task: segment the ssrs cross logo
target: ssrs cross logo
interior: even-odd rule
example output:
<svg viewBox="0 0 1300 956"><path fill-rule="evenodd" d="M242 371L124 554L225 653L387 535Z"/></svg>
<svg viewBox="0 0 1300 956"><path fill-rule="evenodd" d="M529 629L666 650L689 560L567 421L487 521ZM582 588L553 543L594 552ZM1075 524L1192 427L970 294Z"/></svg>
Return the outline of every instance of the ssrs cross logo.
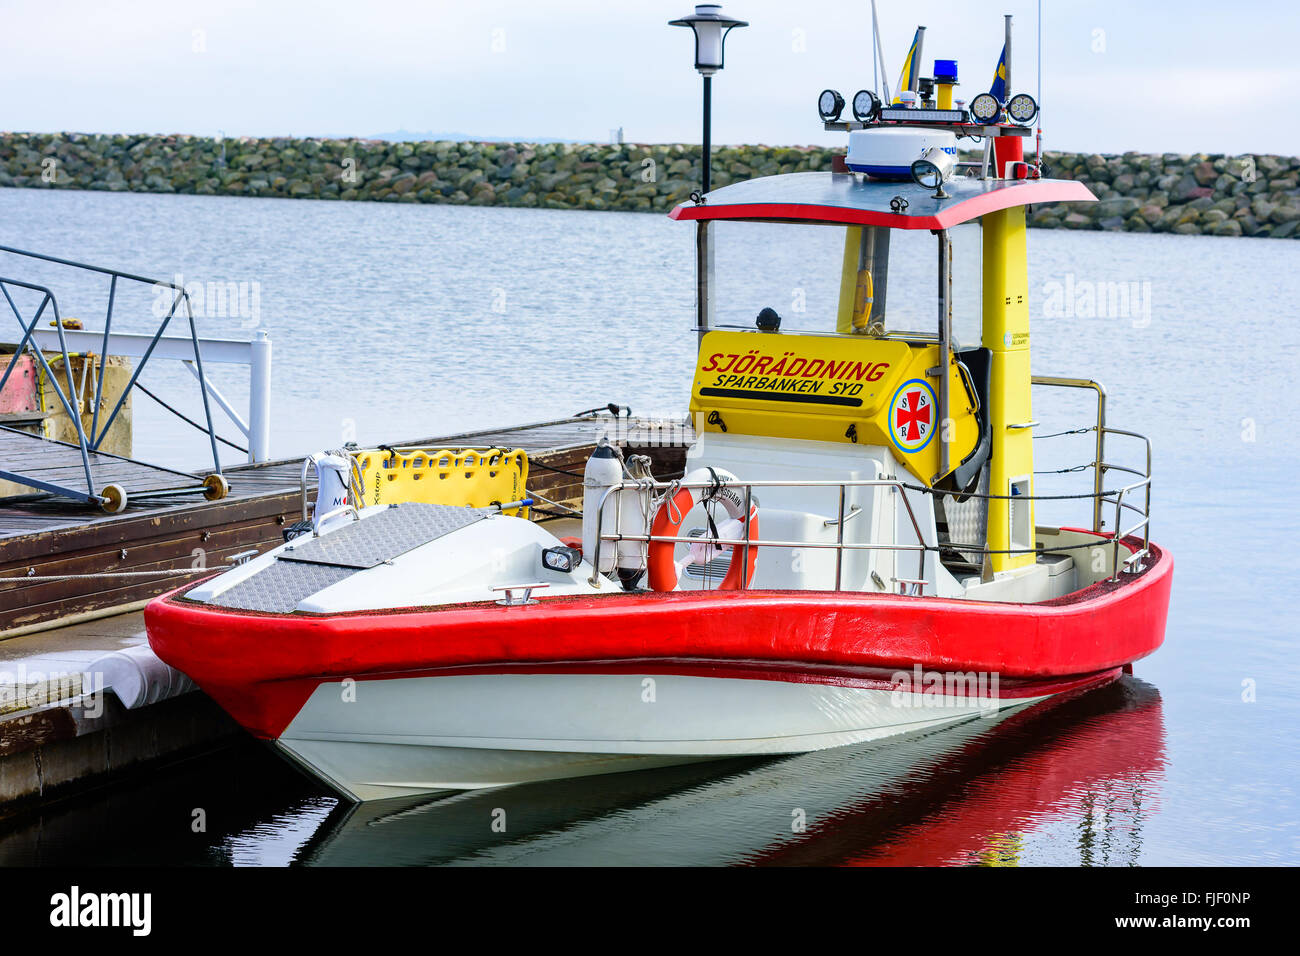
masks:
<svg viewBox="0 0 1300 956"><path fill-rule="evenodd" d="M917 379L906 382L895 392L891 404L889 423L891 438L900 451L909 454L917 453L927 446L934 432L936 423L935 416L936 401L933 390L925 381Z"/></svg>

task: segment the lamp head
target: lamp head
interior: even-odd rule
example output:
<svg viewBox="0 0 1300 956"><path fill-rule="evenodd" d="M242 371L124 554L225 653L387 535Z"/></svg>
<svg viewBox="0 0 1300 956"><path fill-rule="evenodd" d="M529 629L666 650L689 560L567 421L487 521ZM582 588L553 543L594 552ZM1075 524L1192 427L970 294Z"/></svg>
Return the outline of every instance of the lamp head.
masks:
<svg viewBox="0 0 1300 956"><path fill-rule="evenodd" d="M694 14L668 22L671 26L691 27L695 37L695 67L703 76L710 76L723 68L725 36L734 28L747 26L748 22L730 17L722 13L720 4L697 4Z"/></svg>

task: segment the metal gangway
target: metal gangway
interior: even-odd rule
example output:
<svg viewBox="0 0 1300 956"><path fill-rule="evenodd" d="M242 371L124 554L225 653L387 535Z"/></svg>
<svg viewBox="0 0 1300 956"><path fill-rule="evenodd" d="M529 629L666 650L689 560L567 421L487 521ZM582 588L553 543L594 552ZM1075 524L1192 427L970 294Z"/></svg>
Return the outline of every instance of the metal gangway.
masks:
<svg viewBox="0 0 1300 956"><path fill-rule="evenodd" d="M0 425L0 479L118 513L132 500L195 494L214 500L224 497L230 489L222 472L218 441L246 453L250 462L269 461L271 341L264 329L251 341L199 337L191 296L184 287L171 282L1 245L0 252L108 278L107 301L102 330L66 329L55 292L48 286L0 275L0 293L23 334L0 379L1 394L24 355L30 355L50 386L76 432L76 442L61 442ZM206 434L212 457L212 471L203 477L104 452L101 446L135 388ZM195 422L157 397L138 382L141 373L153 357L181 360L197 379L202 402L203 422ZM112 331L120 284L139 283L170 296L170 305L153 334ZM248 365L250 371L249 406L246 420L206 376L204 362ZM139 359L112 410L101 416L109 355ZM212 405L215 401L248 440L247 449L220 437L213 425ZM96 355L94 382L74 381L72 354ZM20 289L39 298L34 308L25 316L14 296ZM165 336L165 332L179 314L188 326L188 336ZM58 351L64 372L62 384L45 354ZM83 419L82 407L88 400L91 406L89 429ZM48 317L52 328L38 327Z"/></svg>

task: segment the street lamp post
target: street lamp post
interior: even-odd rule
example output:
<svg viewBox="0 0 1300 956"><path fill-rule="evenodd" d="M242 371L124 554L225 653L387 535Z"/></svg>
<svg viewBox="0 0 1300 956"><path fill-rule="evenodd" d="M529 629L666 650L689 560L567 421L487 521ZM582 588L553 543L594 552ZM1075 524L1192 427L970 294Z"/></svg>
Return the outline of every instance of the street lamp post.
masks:
<svg viewBox="0 0 1300 956"><path fill-rule="evenodd" d="M725 38L732 28L748 26L748 22L728 17L722 13L720 4L699 4L692 15L671 21L668 25L692 28L695 38L695 67L703 78L703 123L702 192L707 193L710 188L711 141L711 81L713 74L723 68Z"/></svg>

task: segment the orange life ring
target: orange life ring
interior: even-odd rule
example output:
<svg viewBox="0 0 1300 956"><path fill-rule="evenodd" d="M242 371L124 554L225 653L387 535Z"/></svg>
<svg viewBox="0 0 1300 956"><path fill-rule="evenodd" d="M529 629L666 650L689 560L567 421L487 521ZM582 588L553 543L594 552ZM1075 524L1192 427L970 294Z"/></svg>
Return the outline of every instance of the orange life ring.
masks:
<svg viewBox="0 0 1300 956"><path fill-rule="evenodd" d="M714 482L714 487L698 488L681 487L672 498L661 505L652 522L650 537L677 537L686 514L699 503L720 502L730 516L747 524L750 538L758 537L758 505L752 501L747 520L744 516L744 496L727 487L727 483L738 481L733 475L719 469L700 468L685 476L684 483ZM647 552L648 583L651 589L657 591L674 591L678 583L677 569L674 560L674 542L651 540ZM743 546L733 546L729 569L720 586L724 590L738 590L753 580L758 548L752 545L748 550L747 568L743 556L746 550Z"/></svg>

